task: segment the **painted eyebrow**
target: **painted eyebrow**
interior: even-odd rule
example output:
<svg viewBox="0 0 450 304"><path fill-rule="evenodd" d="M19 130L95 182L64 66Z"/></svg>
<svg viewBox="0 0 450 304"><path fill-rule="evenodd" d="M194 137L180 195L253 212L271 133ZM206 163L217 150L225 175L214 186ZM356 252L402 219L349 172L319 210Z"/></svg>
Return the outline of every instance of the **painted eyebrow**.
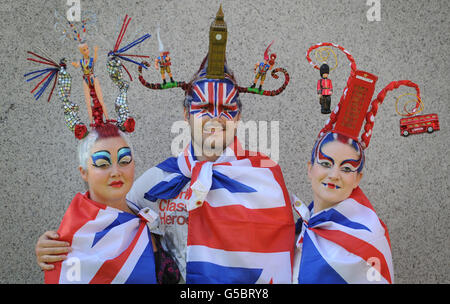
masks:
<svg viewBox="0 0 450 304"><path fill-rule="evenodd" d="M111 162L111 153L110 155L109 151L103 150L102 150L94 152L91 156L92 160L95 163L97 160L102 159L107 160L110 164Z"/></svg>
<svg viewBox="0 0 450 304"><path fill-rule="evenodd" d="M121 161L119 160L126 156L133 156L131 155L131 151L130 147L123 147L119 149L117 153L118 155L118 160Z"/></svg>
<svg viewBox="0 0 450 304"><path fill-rule="evenodd" d="M196 102L198 101L193 101L191 102L195 103L196 106L210 105L210 103L208 101L204 102L200 101Z"/></svg>
<svg viewBox="0 0 450 304"><path fill-rule="evenodd" d="M321 148L319 148L317 159L318 164L320 162L318 161L323 161L324 157L325 158L332 162L332 165L336 164L335 163L334 159L331 157L327 155L321 151Z"/></svg>
<svg viewBox="0 0 450 304"><path fill-rule="evenodd" d="M226 104L222 105L223 107L228 108L236 108L237 106L237 104L236 103L232 103L230 104Z"/></svg>
<svg viewBox="0 0 450 304"><path fill-rule="evenodd" d="M94 155L97 156L97 155L99 156L103 156L110 157L111 155L109 151L105 150L99 150L101 151L97 151L92 154L93 157Z"/></svg>
<svg viewBox="0 0 450 304"><path fill-rule="evenodd" d="M356 171L361 163L361 159L357 160L352 159L349 159L342 161L340 165L340 167L341 167L346 164L349 163L347 164L351 165Z"/></svg>

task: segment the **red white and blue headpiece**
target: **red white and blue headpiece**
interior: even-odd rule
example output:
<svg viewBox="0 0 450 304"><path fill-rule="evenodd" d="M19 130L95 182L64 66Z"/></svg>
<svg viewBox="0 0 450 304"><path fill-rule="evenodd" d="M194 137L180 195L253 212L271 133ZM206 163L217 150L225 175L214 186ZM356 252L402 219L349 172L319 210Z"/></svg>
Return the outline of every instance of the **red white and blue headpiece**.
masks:
<svg viewBox="0 0 450 304"><path fill-rule="evenodd" d="M118 118L117 120L105 120L103 109L99 102L95 89L92 85L89 86L91 101L91 106L93 121L91 128L96 129L108 124L114 124L121 130L130 133L134 131L135 122L129 113L127 98L127 94L129 83L123 79L122 66L126 71L132 80L131 76L123 64L124 60L141 66L141 64L127 57L141 57L148 58L148 56L124 54L126 51L146 40L150 37L149 33L121 48L120 46L131 19L126 14L122 27L115 44L113 50L108 53L107 70L111 79L118 88L120 92L115 101L115 108ZM24 77L28 77L27 83L37 78L42 77L40 81L31 92L32 94L40 87L34 96L37 101L40 98L53 79L54 80L52 88L48 97L48 102L51 99L54 89L57 88L57 93L59 98L63 105L65 122L67 126L74 134L77 139L82 139L88 134L88 130L85 124L81 122L79 115L79 106L70 100L72 78L67 69L66 59L62 58L59 63L54 60L42 50L43 55L28 51L29 54L36 58L27 58L27 60L50 66L49 68L37 70L31 72L24 75ZM73 32L64 32L65 36L72 38L76 41L83 42L83 38L82 34L86 32L87 19L83 19L82 24L82 31L78 31L73 24L69 22L69 25L74 28Z"/></svg>
<svg viewBox="0 0 450 304"><path fill-rule="evenodd" d="M285 75L285 80L281 87L275 90L258 90L247 87L243 87L239 86L231 72L227 66L225 53L226 51L227 29L222 9L221 5L210 28L209 51L193 78L190 82L176 82L164 84L147 82L142 75L142 67L138 68L140 74L139 78L142 84L146 87L154 90L178 87L184 89L186 96L186 101L197 101L205 99L207 94L209 99L216 98L224 101L219 101L225 104L233 100L239 103L239 93L245 93L258 94L266 96L275 96L284 91L289 81L289 75L285 69L281 68L275 68L271 74L273 78L278 79L277 73L281 72ZM144 61L143 64L148 67L150 64ZM199 95L199 90L202 92L203 96ZM214 95L209 94L212 91Z"/></svg>
<svg viewBox="0 0 450 304"><path fill-rule="evenodd" d="M416 91L417 102L415 106L409 114L412 115L417 112L420 105L420 90L418 85L409 80L393 81L383 88L373 101L372 98L378 77L370 73L359 70L357 70L355 61L352 55L345 49L341 46L333 43L319 43L310 47L306 54L306 58L314 68L319 69L319 65L313 62L310 57L311 50L326 46L337 48L342 51L346 55L350 62L351 71L346 86L339 102L327 121L325 126L319 133L319 140L330 132L340 134L354 140L359 143L362 149L366 149L369 145L374 124L374 119L377 113L379 105L383 102L387 93L401 86L413 87ZM359 137L364 123L364 130L359 139Z"/></svg>

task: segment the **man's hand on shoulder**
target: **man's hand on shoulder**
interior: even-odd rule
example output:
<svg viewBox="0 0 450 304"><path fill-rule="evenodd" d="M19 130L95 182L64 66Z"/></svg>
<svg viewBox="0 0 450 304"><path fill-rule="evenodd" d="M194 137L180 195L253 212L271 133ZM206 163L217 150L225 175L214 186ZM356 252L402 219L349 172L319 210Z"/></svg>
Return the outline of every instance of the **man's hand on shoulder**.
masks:
<svg viewBox="0 0 450 304"><path fill-rule="evenodd" d="M58 233L55 231L48 231L40 236L36 244L35 250L38 266L43 270L51 270L55 267L52 263L62 261L67 258L67 253L71 252L71 248L69 243L64 241L58 241L59 237Z"/></svg>

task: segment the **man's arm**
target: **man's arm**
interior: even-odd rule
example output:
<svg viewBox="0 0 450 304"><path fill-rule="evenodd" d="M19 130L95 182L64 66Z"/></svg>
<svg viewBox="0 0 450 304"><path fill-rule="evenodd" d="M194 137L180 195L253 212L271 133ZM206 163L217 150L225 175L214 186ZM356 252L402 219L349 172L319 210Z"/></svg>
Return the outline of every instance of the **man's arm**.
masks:
<svg viewBox="0 0 450 304"><path fill-rule="evenodd" d="M65 260L67 258L67 254L72 251L69 243L64 241L58 241L59 236L56 231L48 231L40 236L36 244L35 250L37 261L38 266L43 270L52 270L55 266L52 264L47 264Z"/></svg>

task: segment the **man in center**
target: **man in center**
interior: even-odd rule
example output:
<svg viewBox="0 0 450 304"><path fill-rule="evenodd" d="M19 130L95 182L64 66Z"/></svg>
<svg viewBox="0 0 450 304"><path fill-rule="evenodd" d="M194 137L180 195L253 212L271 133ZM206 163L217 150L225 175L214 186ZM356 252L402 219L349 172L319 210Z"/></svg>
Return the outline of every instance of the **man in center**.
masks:
<svg viewBox="0 0 450 304"><path fill-rule="evenodd" d="M191 143L176 157L172 157L145 172L134 184L127 197L130 207L136 211L147 206L160 214L160 226L152 232L162 235L162 243L175 259L183 277L187 283L290 283L291 279L295 230L291 205L280 167L268 157L256 152L244 151L236 136L237 124L241 117L242 107L237 84L225 61L226 26L221 7L210 29L209 52L187 86L184 102L184 117L191 129Z"/></svg>
<svg viewBox="0 0 450 304"><path fill-rule="evenodd" d="M242 106L233 76L229 72L226 65L223 79L209 78L206 71L209 58L205 58L188 91L184 103L184 116L191 129L191 142L178 157L172 157L147 171L137 179L127 197L130 207L136 210L149 206L160 214L160 226L153 232L162 235L163 244L176 260L183 278L189 283L290 283L292 267L292 246L294 239L294 222L289 198L280 167L267 157L255 152L244 151L236 136L237 124L240 119Z"/></svg>

